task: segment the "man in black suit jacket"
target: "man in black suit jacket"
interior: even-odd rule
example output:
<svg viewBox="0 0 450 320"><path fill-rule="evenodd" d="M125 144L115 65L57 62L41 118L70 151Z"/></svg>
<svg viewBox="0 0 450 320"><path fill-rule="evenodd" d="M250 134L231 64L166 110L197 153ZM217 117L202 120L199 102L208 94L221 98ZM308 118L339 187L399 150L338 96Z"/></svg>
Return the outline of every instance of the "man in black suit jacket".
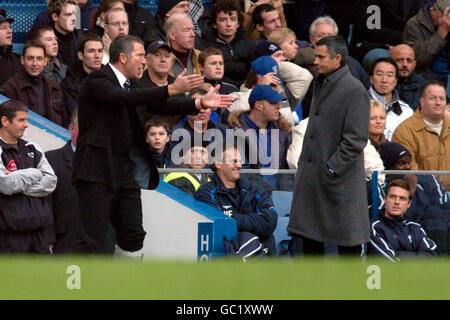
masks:
<svg viewBox="0 0 450 320"><path fill-rule="evenodd" d="M186 83L183 77L178 78L169 86L131 89L128 80L141 78L146 61L143 41L133 36L123 36L115 39L110 46L110 63L102 69L89 74L80 91L79 100L79 133L77 150L75 154L72 180L76 185L79 196L80 214L83 228L85 233L84 248L85 252L102 253L108 222L111 221L117 232L117 250L126 255L140 257L145 234L142 225L142 212L139 186L135 180L128 155L134 142L140 147L145 145L144 135L139 129L139 123L135 106L146 105L152 113L179 115L196 114L200 108L225 107L231 104L233 97L217 95L218 87L214 88L206 96L196 99L169 97L184 92ZM154 161L150 161L151 165L149 189L155 188L160 180Z"/></svg>

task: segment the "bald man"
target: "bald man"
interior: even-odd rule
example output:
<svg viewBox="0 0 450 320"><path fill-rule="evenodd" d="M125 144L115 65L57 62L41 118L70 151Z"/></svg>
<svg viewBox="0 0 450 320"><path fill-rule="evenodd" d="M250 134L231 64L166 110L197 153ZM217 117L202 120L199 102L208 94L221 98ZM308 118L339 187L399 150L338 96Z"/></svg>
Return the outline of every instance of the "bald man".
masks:
<svg viewBox="0 0 450 320"><path fill-rule="evenodd" d="M421 89L426 81L423 77L414 72L416 65L415 54L413 49L409 46L405 44L401 44L394 47L391 51L391 56L398 66L399 72L396 88L399 94L400 99L404 101L415 111L419 105L421 94Z"/></svg>

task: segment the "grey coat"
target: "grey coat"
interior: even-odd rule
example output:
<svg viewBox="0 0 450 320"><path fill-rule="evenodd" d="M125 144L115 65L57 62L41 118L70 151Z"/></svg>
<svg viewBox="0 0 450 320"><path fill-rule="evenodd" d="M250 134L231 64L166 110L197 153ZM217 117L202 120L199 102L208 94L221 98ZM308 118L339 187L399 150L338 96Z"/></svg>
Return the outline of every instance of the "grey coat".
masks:
<svg viewBox="0 0 450 320"><path fill-rule="evenodd" d="M299 161L289 223L287 229L290 236L301 236L318 241L344 246L355 246L369 241L369 224L364 174L363 150L368 140L369 112L369 95L361 83L351 75L346 64L322 81L316 80L314 84L309 124L305 135L302 152ZM328 172L328 167L336 172L335 177Z"/></svg>

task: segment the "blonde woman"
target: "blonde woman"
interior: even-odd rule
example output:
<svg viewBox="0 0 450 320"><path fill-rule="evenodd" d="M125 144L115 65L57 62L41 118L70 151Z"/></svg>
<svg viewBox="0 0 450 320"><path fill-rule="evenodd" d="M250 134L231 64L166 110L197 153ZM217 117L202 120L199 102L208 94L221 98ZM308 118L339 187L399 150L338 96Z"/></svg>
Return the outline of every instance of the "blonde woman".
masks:
<svg viewBox="0 0 450 320"><path fill-rule="evenodd" d="M370 114L369 135L369 139L371 143L379 153L380 148L380 144L387 141L385 137L384 133L386 126L386 111L384 105L376 100L372 99L370 101Z"/></svg>
<svg viewBox="0 0 450 320"><path fill-rule="evenodd" d="M280 46L283 51L283 55L285 56L288 61L290 61L294 59L297 53L299 48L296 42L296 35L291 29L287 28L280 28L273 31L268 38L268 42L273 42Z"/></svg>

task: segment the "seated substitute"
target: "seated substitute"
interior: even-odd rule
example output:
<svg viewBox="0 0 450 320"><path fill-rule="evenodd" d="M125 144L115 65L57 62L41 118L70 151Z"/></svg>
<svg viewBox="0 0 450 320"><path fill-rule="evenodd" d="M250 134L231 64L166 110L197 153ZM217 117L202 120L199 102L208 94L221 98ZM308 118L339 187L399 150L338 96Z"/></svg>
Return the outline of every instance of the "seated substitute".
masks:
<svg viewBox="0 0 450 320"><path fill-rule="evenodd" d="M201 186L195 194L195 198L217 208L225 214L237 221L237 232L245 231L250 232L258 236L263 244L268 248L270 253L275 254L276 248L273 233L277 225L277 216L271 196L263 187L244 178L240 178L240 171L242 167L242 159L239 151L236 146L224 143L223 148L222 156L216 154L213 169L215 173L209 182Z"/></svg>
<svg viewBox="0 0 450 320"><path fill-rule="evenodd" d="M446 254L448 250L448 223L450 216L450 201L442 185L434 175L423 175L405 174L403 175L391 174L386 176L386 183L381 187L384 189L392 181L399 178L407 181L410 187L411 191L412 202L405 215L407 219L420 224L430 237L438 245L437 252L441 254ZM381 143L380 152L384 164L387 170L411 170L412 157L410 153L403 145L393 142Z"/></svg>
<svg viewBox="0 0 450 320"><path fill-rule="evenodd" d="M16 100L9 100L0 105L0 236L0 253L37 253L50 254L55 240L54 224L49 195L55 190L57 178L52 168L41 150L34 144L21 139L28 124L28 109L24 103Z"/></svg>
<svg viewBox="0 0 450 320"><path fill-rule="evenodd" d="M435 255L436 244L427 236L425 232L419 224L409 221L404 217L405 213L411 204L410 188L407 182L403 180L394 180L388 185L385 198L385 202L386 206L383 215L371 222L370 242L368 250L369 253L381 255L393 262L397 262L404 257L431 256Z"/></svg>

